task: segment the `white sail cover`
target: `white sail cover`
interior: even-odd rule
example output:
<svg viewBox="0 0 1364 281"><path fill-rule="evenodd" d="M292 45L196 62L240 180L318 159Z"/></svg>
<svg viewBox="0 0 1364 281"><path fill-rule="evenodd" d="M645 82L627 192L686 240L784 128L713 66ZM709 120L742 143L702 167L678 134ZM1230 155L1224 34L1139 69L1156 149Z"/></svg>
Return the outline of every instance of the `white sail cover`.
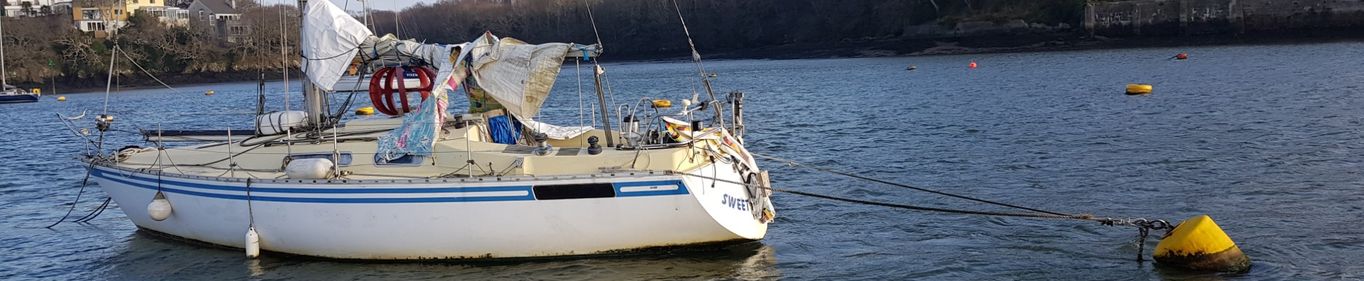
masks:
<svg viewBox="0 0 1364 281"><path fill-rule="evenodd" d="M303 53L303 69L310 80L314 85L324 91L332 91L334 85L340 78L356 54L358 46L367 39L372 38L372 33L365 26L338 7L326 0L307 1L302 24L302 35L300 42Z"/></svg>
<svg viewBox="0 0 1364 281"><path fill-rule="evenodd" d="M486 91L513 115L521 119L530 119L536 117L557 77L561 66L572 44L566 43L551 43L531 45L512 38L497 39L488 34L474 42L475 46L472 61L473 76L478 86Z"/></svg>
<svg viewBox="0 0 1364 281"><path fill-rule="evenodd" d="M591 130L591 127L562 127L540 122L534 120L548 96L558 75L564 59L585 57L601 54L597 45L581 45L569 43L549 43L532 45L513 38L498 38L489 33L485 34L465 45L466 52L460 56L471 62L472 76L478 87L486 92L524 125L534 131L544 133L553 139L568 139Z"/></svg>

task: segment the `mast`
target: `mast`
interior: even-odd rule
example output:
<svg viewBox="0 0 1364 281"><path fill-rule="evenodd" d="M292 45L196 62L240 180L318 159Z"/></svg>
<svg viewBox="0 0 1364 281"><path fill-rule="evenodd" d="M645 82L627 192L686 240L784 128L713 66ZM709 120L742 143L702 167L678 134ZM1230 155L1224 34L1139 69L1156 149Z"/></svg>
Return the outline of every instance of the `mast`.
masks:
<svg viewBox="0 0 1364 281"><path fill-rule="evenodd" d="M359 0L362 6L362 15L363 23L367 29L374 30L373 25L371 21L371 11L367 0Z"/></svg>
<svg viewBox="0 0 1364 281"><path fill-rule="evenodd" d="M0 88L8 85L6 80L7 72L5 71L4 54L3 25L3 17L0 17Z"/></svg>
<svg viewBox="0 0 1364 281"><path fill-rule="evenodd" d="M604 127L607 147L614 147L614 141L613 132L605 99L605 94L603 91L601 78L604 73L603 67L594 64L593 74L594 72L594 82L601 112L601 118Z"/></svg>
<svg viewBox="0 0 1364 281"><path fill-rule="evenodd" d="M324 97L322 92L312 83L310 79L302 79L303 91L308 127L314 130L321 131L325 126L324 124L327 120L323 102ZM300 9L300 21L306 19L307 6L308 0L298 0L298 6ZM303 28L300 28L300 39L307 35L303 33ZM303 65L307 65L309 58L303 57ZM300 55L302 55L302 51L300 48Z"/></svg>

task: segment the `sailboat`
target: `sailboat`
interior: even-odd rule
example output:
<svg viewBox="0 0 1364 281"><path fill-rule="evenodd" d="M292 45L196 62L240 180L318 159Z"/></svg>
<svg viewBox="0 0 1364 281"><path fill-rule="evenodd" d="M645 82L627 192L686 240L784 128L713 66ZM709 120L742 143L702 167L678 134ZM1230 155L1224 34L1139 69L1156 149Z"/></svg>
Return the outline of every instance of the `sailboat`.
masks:
<svg viewBox="0 0 1364 281"><path fill-rule="evenodd" d="M34 102L38 101L40 94L36 93L31 93L20 88L8 84L6 80L7 74L4 67L4 51L3 28L3 20L0 20L0 103L19 103Z"/></svg>
<svg viewBox="0 0 1364 281"><path fill-rule="evenodd" d="M565 60L589 60L601 56L601 44L554 43L530 44L516 39L485 34L463 44L426 44L390 36L378 37L329 1L299 1L303 18L301 42L305 79L305 110L265 113L254 135L231 136L225 141L177 147L128 147L107 153L97 148L83 156L92 179L114 200L133 224L146 231L245 250L250 257L263 251L329 258L379 260L524 258L608 254L667 247L740 243L763 239L776 214L767 187L768 177L744 147L741 92L717 99L703 71L700 79L710 100L682 99L676 109L670 99L656 98L619 106L612 117L602 88L604 68L594 63L592 72L601 127L553 125L536 119ZM370 65L406 70L430 68L436 72L421 103L390 118L363 118L346 121L328 112L324 100L354 57ZM447 109L451 93L459 92L480 100L466 113ZM100 115L95 121L101 135L116 125L111 115Z"/></svg>

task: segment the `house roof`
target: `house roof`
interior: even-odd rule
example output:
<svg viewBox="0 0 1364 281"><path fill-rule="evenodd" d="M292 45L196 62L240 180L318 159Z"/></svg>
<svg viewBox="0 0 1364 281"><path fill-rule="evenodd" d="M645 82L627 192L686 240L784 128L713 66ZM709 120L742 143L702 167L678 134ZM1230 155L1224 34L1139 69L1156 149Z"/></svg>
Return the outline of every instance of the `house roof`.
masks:
<svg viewBox="0 0 1364 281"><path fill-rule="evenodd" d="M200 4L201 4L214 14L236 14L240 13L236 9L232 7L229 2L234 0L198 0L194 2Z"/></svg>

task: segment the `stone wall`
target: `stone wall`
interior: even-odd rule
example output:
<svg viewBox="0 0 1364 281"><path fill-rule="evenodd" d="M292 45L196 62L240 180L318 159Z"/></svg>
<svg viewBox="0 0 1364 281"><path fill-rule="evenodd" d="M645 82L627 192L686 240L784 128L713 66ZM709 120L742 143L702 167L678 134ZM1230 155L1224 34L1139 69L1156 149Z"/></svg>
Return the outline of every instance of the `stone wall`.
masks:
<svg viewBox="0 0 1364 281"><path fill-rule="evenodd" d="M1117 36L1132 35L1188 35L1255 32L1289 32L1306 29L1337 29L1364 28L1364 0L1130 0L1126 1L1096 2L1088 3L1085 10L1084 27L1091 35Z"/></svg>

